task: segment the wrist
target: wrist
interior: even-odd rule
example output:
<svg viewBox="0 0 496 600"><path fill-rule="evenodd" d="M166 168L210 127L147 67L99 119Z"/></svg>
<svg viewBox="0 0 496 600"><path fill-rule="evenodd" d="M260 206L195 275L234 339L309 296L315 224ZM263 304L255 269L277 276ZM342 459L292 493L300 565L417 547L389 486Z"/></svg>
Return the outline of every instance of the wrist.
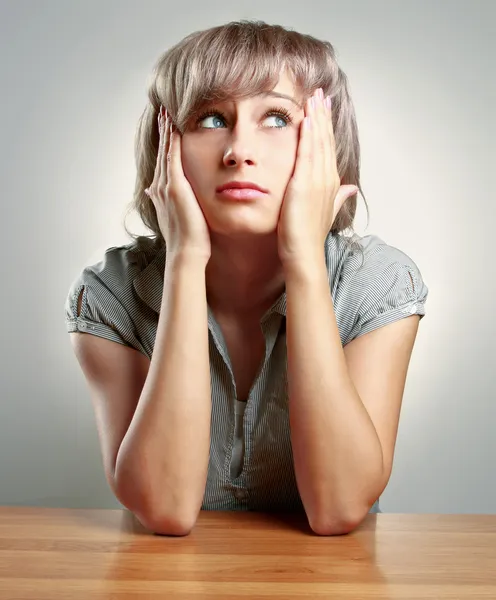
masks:
<svg viewBox="0 0 496 600"><path fill-rule="evenodd" d="M284 261L282 264L286 282L289 279L316 281L324 276L327 280L328 274L324 255L323 254L318 257L302 256L297 259L293 259L289 261Z"/></svg>
<svg viewBox="0 0 496 600"><path fill-rule="evenodd" d="M194 271L199 274L206 274L206 269L208 260L203 256L189 252L185 253L180 251L180 253L168 254L166 255L165 268L166 271Z"/></svg>

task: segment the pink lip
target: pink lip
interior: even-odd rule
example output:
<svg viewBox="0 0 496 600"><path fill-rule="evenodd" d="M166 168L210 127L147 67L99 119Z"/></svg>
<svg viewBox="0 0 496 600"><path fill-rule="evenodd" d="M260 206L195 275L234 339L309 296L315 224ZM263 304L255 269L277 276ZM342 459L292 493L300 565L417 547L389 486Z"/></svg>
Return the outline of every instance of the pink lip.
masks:
<svg viewBox="0 0 496 600"><path fill-rule="evenodd" d="M257 184L249 181L232 180L221 185L216 188L216 192L221 192L225 189L255 189L265 193L269 191L263 188Z"/></svg>
<svg viewBox="0 0 496 600"><path fill-rule="evenodd" d="M229 188L221 191L222 192L217 192L218 195L227 200L236 201L251 200L255 200L265 195L265 192L251 188Z"/></svg>

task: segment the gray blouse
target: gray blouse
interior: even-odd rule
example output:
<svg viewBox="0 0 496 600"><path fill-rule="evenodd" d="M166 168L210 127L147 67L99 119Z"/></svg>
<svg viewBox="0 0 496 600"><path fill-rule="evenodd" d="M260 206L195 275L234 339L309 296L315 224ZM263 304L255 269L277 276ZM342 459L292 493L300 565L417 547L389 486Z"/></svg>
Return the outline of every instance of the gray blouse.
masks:
<svg viewBox="0 0 496 600"><path fill-rule="evenodd" d="M261 325L266 344L265 358L245 403L238 400L230 357L220 328L208 306L209 352L211 383L211 434L209 466L202 510L304 511L295 478L289 424L285 325L286 315L286 294L285 290L261 319ZM151 359L154 346L163 289L166 251L150 238L142 236L128 245L107 248L101 261L84 268L72 282L64 304L67 332L84 332L132 347ZM340 234L328 234L324 250L331 294L342 345L366 333L412 314L424 316L428 289L415 262L403 252L374 235L345 237ZM83 289L81 312L77 315L77 299ZM369 512L381 512L378 498Z"/></svg>

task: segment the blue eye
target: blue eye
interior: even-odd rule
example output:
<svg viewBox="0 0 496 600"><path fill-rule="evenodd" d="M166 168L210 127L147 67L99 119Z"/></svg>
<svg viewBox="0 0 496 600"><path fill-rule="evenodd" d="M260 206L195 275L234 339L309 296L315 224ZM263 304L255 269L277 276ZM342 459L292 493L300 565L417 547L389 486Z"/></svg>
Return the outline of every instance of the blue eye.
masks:
<svg viewBox="0 0 496 600"><path fill-rule="evenodd" d="M292 123L292 119L291 115L288 110L283 107L276 107L269 109L264 115L264 119L270 116L274 116L280 118L284 121L285 125ZM220 111L209 110L201 114L196 121L197 125L203 120L209 117L220 117L221 120L225 121L225 115ZM286 127L275 126L270 128L282 129ZM207 129L215 129L218 127L201 127Z"/></svg>

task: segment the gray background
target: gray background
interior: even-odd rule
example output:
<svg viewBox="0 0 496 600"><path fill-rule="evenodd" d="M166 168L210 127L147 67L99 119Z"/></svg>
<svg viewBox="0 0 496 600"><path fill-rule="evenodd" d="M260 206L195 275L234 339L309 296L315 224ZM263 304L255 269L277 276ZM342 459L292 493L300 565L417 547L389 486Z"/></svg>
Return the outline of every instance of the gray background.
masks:
<svg viewBox="0 0 496 600"><path fill-rule="evenodd" d="M334 43L340 64L349 78L356 109L362 149L362 185L372 212L368 227L362 198L355 227L359 235L376 234L414 258L431 290L408 372L392 477L380 501L383 512L496 513L495 274L493 235L496 213L492 179L495 159L494 2L325 1L296 4L251 0L248 12L226 2L14 1L0 2L1 169L3 232L1 269L3 342L0 369L0 504L78 507L120 507L105 480L89 391L65 330L63 305L71 282L82 268L101 259L105 248L130 242L121 225L134 183L133 139L138 118L144 106L147 79L158 54L191 32L241 18L277 23ZM135 217L127 222L135 232L146 232Z"/></svg>

